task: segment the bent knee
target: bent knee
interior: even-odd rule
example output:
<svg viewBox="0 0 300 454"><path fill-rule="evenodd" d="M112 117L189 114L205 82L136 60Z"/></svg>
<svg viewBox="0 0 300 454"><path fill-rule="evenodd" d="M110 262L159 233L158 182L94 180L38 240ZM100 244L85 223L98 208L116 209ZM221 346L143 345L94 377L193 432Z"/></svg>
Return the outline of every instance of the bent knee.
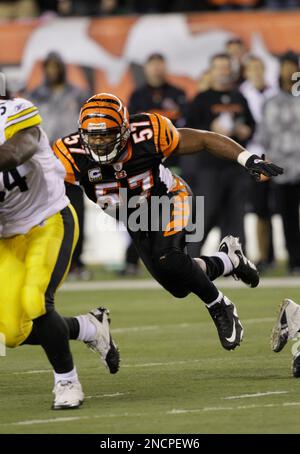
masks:
<svg viewBox="0 0 300 454"><path fill-rule="evenodd" d="M46 313L45 296L44 294L38 286L27 286L29 285L23 287L21 294L21 297L23 309L30 320L33 320L45 314Z"/></svg>
<svg viewBox="0 0 300 454"><path fill-rule="evenodd" d="M177 276L179 278L186 267L188 263L189 258L183 251L174 249L160 255L157 260L157 264L162 271L173 276L174 280Z"/></svg>
<svg viewBox="0 0 300 454"><path fill-rule="evenodd" d="M24 322L17 320L7 323L0 323L0 343L5 345L5 346L10 348L14 348L23 343L30 333L32 328L32 322L30 321Z"/></svg>

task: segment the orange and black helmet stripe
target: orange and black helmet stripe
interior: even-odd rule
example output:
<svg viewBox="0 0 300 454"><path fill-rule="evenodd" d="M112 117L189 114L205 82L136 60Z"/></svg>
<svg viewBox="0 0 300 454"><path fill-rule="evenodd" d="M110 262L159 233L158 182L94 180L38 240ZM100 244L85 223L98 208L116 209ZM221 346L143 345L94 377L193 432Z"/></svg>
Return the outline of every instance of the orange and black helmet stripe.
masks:
<svg viewBox="0 0 300 454"><path fill-rule="evenodd" d="M99 93L88 99L81 109L79 122L82 129L86 129L90 123L105 123L105 128L112 128L121 127L125 124L129 124L129 116L126 108L120 99L113 95L105 93Z"/></svg>

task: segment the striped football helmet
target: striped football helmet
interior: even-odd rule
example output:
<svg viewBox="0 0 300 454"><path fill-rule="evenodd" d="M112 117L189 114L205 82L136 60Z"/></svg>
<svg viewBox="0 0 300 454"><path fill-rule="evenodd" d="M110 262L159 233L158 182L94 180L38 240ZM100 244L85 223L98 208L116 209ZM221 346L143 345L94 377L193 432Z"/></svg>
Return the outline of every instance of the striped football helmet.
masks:
<svg viewBox="0 0 300 454"><path fill-rule="evenodd" d="M84 146L92 159L101 163L99 164L110 164L117 161L124 150L130 135L129 122L129 115L127 109L122 100L113 94L105 93L99 93L88 99L81 108L79 119L79 133Z"/></svg>

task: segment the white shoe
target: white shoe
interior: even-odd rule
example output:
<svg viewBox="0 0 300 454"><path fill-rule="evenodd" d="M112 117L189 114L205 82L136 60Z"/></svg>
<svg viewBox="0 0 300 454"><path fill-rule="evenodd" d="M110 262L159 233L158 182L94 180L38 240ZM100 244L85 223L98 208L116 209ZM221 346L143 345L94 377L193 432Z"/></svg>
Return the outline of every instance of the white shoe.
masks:
<svg viewBox="0 0 300 454"><path fill-rule="evenodd" d="M259 275L256 267L244 254L240 243L239 238L229 235L224 237L220 244L219 248L219 252L223 252L227 254L233 266L233 271L230 273L235 279L240 280L250 287L256 287L259 283Z"/></svg>
<svg viewBox="0 0 300 454"><path fill-rule="evenodd" d="M81 385L79 381L75 382L65 381L60 381L55 384L53 391L55 398L52 405L52 410L69 409L75 409L80 407L84 400L84 394Z"/></svg>
<svg viewBox="0 0 300 454"><path fill-rule="evenodd" d="M284 347L288 341L290 339L294 338L300 329L300 306L290 299L284 299L279 308L277 319L273 328L271 336L271 349L275 352L280 352Z"/></svg>
<svg viewBox="0 0 300 454"><path fill-rule="evenodd" d="M93 310L86 315L96 328L96 334L95 339L91 341L85 342L88 347L95 352L99 353L103 362L108 369L111 374L114 374L118 372L120 363L120 354L118 348L113 341L111 336L109 327L110 321L108 317L109 313L108 309L101 307Z"/></svg>

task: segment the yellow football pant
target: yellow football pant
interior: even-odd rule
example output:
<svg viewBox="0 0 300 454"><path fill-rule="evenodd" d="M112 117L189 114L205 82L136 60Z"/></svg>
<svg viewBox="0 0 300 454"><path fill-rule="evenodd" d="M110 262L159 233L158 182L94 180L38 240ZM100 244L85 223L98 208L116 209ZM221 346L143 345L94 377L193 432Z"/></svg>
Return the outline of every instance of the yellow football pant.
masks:
<svg viewBox="0 0 300 454"><path fill-rule="evenodd" d="M26 235L17 235L13 237L0 239L0 333L4 335L6 346L11 347L16 347L26 340L32 329L32 320L43 315L53 306L55 291L64 280L68 272L73 252L78 239L78 225L77 216L73 207L70 205L60 212L47 219L40 225L33 227Z"/></svg>

